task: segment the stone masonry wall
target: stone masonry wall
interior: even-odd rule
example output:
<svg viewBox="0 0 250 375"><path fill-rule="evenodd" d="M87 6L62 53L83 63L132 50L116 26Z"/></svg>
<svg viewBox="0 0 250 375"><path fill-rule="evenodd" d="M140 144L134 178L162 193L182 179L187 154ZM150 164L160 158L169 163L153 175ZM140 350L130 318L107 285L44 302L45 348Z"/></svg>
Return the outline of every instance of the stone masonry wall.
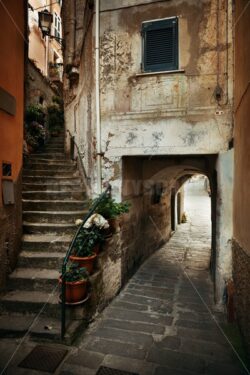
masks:
<svg viewBox="0 0 250 375"><path fill-rule="evenodd" d="M52 98L58 94L55 86L54 89L48 78L44 77L40 70L37 68L33 62L29 60L28 65L26 83L26 105L33 105L42 104L44 106L53 104ZM45 100L41 103L39 101L41 97Z"/></svg>
<svg viewBox="0 0 250 375"><path fill-rule="evenodd" d="M159 201L154 201L155 187L155 183L157 189L157 181L146 179L144 173L144 162L143 158L123 158L123 200L128 201L131 205L129 213L122 216L122 220L120 224L121 232L122 262L122 283L124 283L134 272L142 262L146 259L169 238L171 230L170 199L170 190L162 184L163 194Z"/></svg>
<svg viewBox="0 0 250 375"><path fill-rule="evenodd" d="M239 323L245 342L248 352L250 358L250 321L249 317L250 307L250 285L249 281L250 269L250 256L240 246L235 239L233 242L233 276L236 289L236 299L235 304L237 307L237 319Z"/></svg>

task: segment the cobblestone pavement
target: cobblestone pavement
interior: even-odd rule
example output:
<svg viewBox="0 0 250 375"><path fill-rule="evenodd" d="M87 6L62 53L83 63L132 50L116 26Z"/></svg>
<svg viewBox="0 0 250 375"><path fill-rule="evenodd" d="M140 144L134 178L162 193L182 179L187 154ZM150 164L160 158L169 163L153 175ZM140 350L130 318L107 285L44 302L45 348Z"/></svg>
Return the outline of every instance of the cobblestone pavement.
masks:
<svg viewBox="0 0 250 375"><path fill-rule="evenodd" d="M186 208L189 214L189 219L188 223L181 225L170 241L145 262L120 294L105 310L98 320L91 325L80 341L79 347L65 362L60 373L62 375L82 374L89 375L94 375L100 365L144 375L182 375L187 374L226 375L234 375L247 374L214 319L219 322L224 318L213 310L212 295L213 287L207 270L210 256L210 221L208 217L210 213L210 199L207 194L199 190L197 195L191 185L187 190L187 196L193 195L192 204Z"/></svg>
<svg viewBox="0 0 250 375"><path fill-rule="evenodd" d="M210 251L209 241L210 231L208 216L209 212L209 197L201 192L195 193L190 184L186 196L193 195L190 206L186 208L189 220L186 224L182 224L167 244L158 251L142 265L123 290L88 329L80 339L77 346L70 348L70 353L56 373L62 375L95 375L99 367L103 366L136 373L140 375L186 375L190 374L219 375L237 375L250 374L243 367L215 320L221 323L224 317L213 309L212 292L213 288L207 267ZM31 348L27 342L18 352L6 374L47 374L35 371L22 369L15 367ZM0 360L6 356L6 360L15 347L13 342L11 347L2 342L0 346Z"/></svg>

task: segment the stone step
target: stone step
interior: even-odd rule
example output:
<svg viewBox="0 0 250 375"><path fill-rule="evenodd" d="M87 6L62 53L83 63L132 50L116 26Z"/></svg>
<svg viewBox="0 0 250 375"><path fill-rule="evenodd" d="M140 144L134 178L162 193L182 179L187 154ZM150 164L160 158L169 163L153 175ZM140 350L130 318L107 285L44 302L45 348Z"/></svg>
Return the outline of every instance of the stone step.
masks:
<svg viewBox="0 0 250 375"><path fill-rule="evenodd" d="M30 165L38 165L38 164L43 166L45 165L49 166L60 165L69 165L74 166L76 165L76 161L73 160L68 158L66 159L52 159L38 158L34 158L30 157L29 159L25 161L25 166L28 166L28 169Z"/></svg>
<svg viewBox="0 0 250 375"><path fill-rule="evenodd" d="M47 268L49 270L60 270L61 268L62 262L64 257L66 253L60 252L42 252L22 251L19 256L18 261L18 267L35 268L43 269ZM20 272L20 268L18 268L17 271L19 270Z"/></svg>
<svg viewBox="0 0 250 375"><path fill-rule="evenodd" d="M61 170L61 171L46 169L43 170L23 169L23 177L41 176L50 177L48 176L55 177L65 177L69 178L73 177L77 177L79 176L79 172L77 170L73 171L65 171Z"/></svg>
<svg viewBox="0 0 250 375"><path fill-rule="evenodd" d="M63 143L65 140L65 135L64 134L60 135L57 139L57 137L52 137L48 139L47 138L46 145L48 144Z"/></svg>
<svg viewBox="0 0 250 375"><path fill-rule="evenodd" d="M0 311L4 313L17 313L28 314L30 313L37 314L41 312L45 315L52 317L59 318L60 316L59 291L57 287L52 293L37 291L23 291L17 290L8 292L1 298L0 303Z"/></svg>
<svg viewBox="0 0 250 375"><path fill-rule="evenodd" d="M35 291L46 292L50 293L57 287L59 275L60 275L59 270L59 264L58 266L58 271L53 269L47 269L27 267L23 268L19 267L9 276L8 287L9 291ZM63 256L62 254L61 259L62 263ZM26 261L28 261L28 257L26 257Z"/></svg>
<svg viewBox="0 0 250 375"><path fill-rule="evenodd" d="M25 165L26 171L28 167L29 172L31 170L33 171L38 170L42 170L61 171L66 171L64 172L73 171L73 173L76 169L76 163L72 163L67 160L65 163L57 163L47 162L49 163L33 162L28 163Z"/></svg>
<svg viewBox="0 0 250 375"><path fill-rule="evenodd" d="M84 191L83 185L79 183L73 184L67 183L55 183L53 184L49 183L45 184L39 183L23 183L22 187L24 192L29 191L62 191L67 192L80 191L78 190Z"/></svg>
<svg viewBox="0 0 250 375"><path fill-rule="evenodd" d="M45 146L43 150L46 154L46 152L50 152L57 153L64 152L64 146L57 146L59 147L51 146Z"/></svg>
<svg viewBox="0 0 250 375"><path fill-rule="evenodd" d="M38 183L46 185L47 184L61 184L59 185L68 184L81 185L82 183L81 179L79 176L75 177L65 177L39 176L31 176L27 177L23 177L23 183Z"/></svg>
<svg viewBox="0 0 250 375"><path fill-rule="evenodd" d="M66 223L68 224L60 223L39 223L41 222L33 223L23 222L23 231L28 234L74 234L77 228L78 227L74 224Z"/></svg>
<svg viewBox="0 0 250 375"><path fill-rule="evenodd" d="M22 200L23 204L23 210L26 211L35 211L33 210L40 211L65 211L74 210L74 211L86 209L88 205L88 201L72 200L52 200L54 201L48 200L28 200L24 199Z"/></svg>
<svg viewBox="0 0 250 375"><path fill-rule="evenodd" d="M45 146L50 145L64 145L65 143L65 142L64 138L60 138L58 139L50 139L46 142Z"/></svg>
<svg viewBox="0 0 250 375"><path fill-rule="evenodd" d="M62 343L61 338L61 323L60 319L53 319L55 318L34 315L28 314L30 315L12 314L2 315L0 318L0 338L16 338L23 337L26 333L33 340L39 340L39 342L42 340L48 340L54 342ZM63 343L67 345L71 345L74 339L79 333L79 329L83 322L73 321L67 324L67 328Z"/></svg>
<svg viewBox="0 0 250 375"><path fill-rule="evenodd" d="M24 199L35 200L52 200L50 201L57 200L78 200L80 201L86 198L86 193L82 191L32 191L23 191L22 195Z"/></svg>
<svg viewBox="0 0 250 375"><path fill-rule="evenodd" d="M75 223L76 219L81 219L87 214L88 210L82 210L80 211L61 211L63 212L57 211L50 212L48 211L24 211L23 214L23 219L27 222L33 222L54 223Z"/></svg>
<svg viewBox="0 0 250 375"><path fill-rule="evenodd" d="M67 154L66 156L65 153L61 152L57 153L53 152L37 152L36 154L32 154L28 157L32 160L37 159L43 158L41 159L64 160L68 160Z"/></svg>
<svg viewBox="0 0 250 375"><path fill-rule="evenodd" d="M39 333L39 337L44 338L51 337L60 339L60 321L56 319L46 318L40 316L38 320L36 315L23 315L13 314L11 315L4 315L0 317L0 337L4 338L8 337L9 338L23 337L28 331L32 337L32 333Z"/></svg>
<svg viewBox="0 0 250 375"><path fill-rule="evenodd" d="M57 235L59 236L53 235L30 235L26 234L28 235L23 235L22 240L22 250L34 252L49 252L47 251L56 252L62 252L65 254L68 249L73 237L70 235Z"/></svg>
<svg viewBox="0 0 250 375"><path fill-rule="evenodd" d="M75 161L74 161L70 159L49 159L37 157L36 158L32 157L29 157L29 159L26 163L31 165L39 163L47 163L47 165L52 165L50 164L57 165L75 165Z"/></svg>

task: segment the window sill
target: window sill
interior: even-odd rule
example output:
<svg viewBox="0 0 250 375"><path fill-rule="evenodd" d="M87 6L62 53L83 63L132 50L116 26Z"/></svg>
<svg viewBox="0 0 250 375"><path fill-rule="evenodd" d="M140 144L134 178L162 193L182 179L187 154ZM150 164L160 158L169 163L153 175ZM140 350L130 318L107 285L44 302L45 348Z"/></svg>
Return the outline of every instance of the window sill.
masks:
<svg viewBox="0 0 250 375"><path fill-rule="evenodd" d="M136 72L135 77L146 76L159 75L168 74L172 74L185 73L185 70L184 69L181 69L177 70L163 71L149 72L145 72L137 73Z"/></svg>

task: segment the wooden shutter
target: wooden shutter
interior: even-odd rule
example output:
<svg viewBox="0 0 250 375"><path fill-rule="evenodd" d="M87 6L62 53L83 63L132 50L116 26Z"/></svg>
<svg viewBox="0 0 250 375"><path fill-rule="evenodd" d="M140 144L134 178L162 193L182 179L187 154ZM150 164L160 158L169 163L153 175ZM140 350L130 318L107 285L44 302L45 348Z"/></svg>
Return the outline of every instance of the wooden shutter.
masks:
<svg viewBox="0 0 250 375"><path fill-rule="evenodd" d="M156 21L142 23L143 49L143 68L145 72L155 71L174 70L178 70L178 18L173 18Z"/></svg>

